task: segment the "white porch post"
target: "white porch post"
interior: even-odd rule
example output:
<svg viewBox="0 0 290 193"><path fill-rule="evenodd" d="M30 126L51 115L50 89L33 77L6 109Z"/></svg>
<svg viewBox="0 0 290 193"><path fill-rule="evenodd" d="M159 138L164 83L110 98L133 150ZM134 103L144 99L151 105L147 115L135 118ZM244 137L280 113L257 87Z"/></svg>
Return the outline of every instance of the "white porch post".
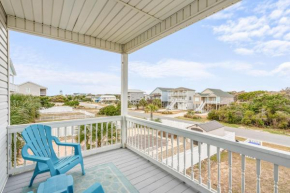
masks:
<svg viewBox="0 0 290 193"><path fill-rule="evenodd" d="M127 130L126 117L128 113L128 74L128 54L123 53L121 57L122 61L121 70L121 107L122 125L122 147L124 148L126 147L127 135Z"/></svg>

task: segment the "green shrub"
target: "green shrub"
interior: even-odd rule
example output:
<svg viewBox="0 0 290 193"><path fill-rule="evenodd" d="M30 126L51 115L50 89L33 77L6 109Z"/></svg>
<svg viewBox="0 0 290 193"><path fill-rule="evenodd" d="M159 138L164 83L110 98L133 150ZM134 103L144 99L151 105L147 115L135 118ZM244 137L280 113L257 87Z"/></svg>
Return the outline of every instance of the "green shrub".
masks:
<svg viewBox="0 0 290 193"><path fill-rule="evenodd" d="M112 116L116 116L121 114L121 109L119 103L116 107L113 105L109 105L100 109L98 113L100 115Z"/></svg>
<svg viewBox="0 0 290 193"><path fill-rule="evenodd" d="M74 100L72 101L66 101L64 104L64 106L68 106L75 107L79 105L79 102Z"/></svg>
<svg viewBox="0 0 290 193"><path fill-rule="evenodd" d="M160 113L162 114L174 114L170 111L164 111L162 112Z"/></svg>
<svg viewBox="0 0 290 193"><path fill-rule="evenodd" d="M219 120L219 118L218 111L214 110L213 110L209 112L207 118L210 120Z"/></svg>

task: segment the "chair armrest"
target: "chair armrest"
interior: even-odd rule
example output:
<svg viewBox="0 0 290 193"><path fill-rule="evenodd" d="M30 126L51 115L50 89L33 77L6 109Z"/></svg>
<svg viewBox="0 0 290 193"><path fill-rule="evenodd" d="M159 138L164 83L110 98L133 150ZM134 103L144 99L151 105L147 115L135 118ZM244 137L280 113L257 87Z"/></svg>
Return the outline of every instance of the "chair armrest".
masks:
<svg viewBox="0 0 290 193"><path fill-rule="evenodd" d="M23 159L33 161L44 163L46 163L51 159L47 157L42 157L28 154L27 149L28 151L29 146L28 148L28 145L24 145L24 147L23 147L21 152Z"/></svg>
<svg viewBox="0 0 290 193"><path fill-rule="evenodd" d="M58 146L69 146L74 147L75 151L75 155L81 155L81 151L80 144L78 143L66 143L60 142L58 138L54 136L52 136L52 138Z"/></svg>
<svg viewBox="0 0 290 193"><path fill-rule="evenodd" d="M60 142L58 138L54 136L52 136L52 138L55 142L57 145L62 146L71 146L76 147L80 145L81 144L75 143L66 143Z"/></svg>
<svg viewBox="0 0 290 193"><path fill-rule="evenodd" d="M47 157L42 157L34 155L27 154L29 153L27 151L29 147L26 143L22 149L21 153L23 158L23 159L33 161L47 164L49 168L50 172L52 176L55 175L56 175L56 171L53 165L53 163L51 159Z"/></svg>

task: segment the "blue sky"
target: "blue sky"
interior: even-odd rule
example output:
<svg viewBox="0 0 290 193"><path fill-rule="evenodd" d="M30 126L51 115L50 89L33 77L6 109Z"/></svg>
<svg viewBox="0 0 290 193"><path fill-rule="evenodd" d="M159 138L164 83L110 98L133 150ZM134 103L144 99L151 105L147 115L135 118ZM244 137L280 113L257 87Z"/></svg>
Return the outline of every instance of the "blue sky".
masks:
<svg viewBox="0 0 290 193"><path fill-rule="evenodd" d="M133 53L129 55L129 88L140 89L150 93L155 87L188 87L200 92L206 88L219 88L226 91L238 91L267 90L278 91L290 85L290 0L267 0L259 1L243 0L243 1L206 19ZM32 81L48 87L48 95L57 95L61 89L66 95L77 92L88 93L120 93L120 66L121 55L95 49L11 31L10 35L11 51L11 57L17 72L15 80L17 84L27 81Z"/></svg>

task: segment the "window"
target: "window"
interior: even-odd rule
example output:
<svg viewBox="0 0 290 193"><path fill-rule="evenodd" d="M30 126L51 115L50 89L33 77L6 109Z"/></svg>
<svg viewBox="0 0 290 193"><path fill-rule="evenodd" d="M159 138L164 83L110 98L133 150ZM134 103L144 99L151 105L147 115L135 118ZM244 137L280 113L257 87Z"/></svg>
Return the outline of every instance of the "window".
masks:
<svg viewBox="0 0 290 193"><path fill-rule="evenodd" d="M198 102L199 101L199 97L195 97L195 101Z"/></svg>
<svg viewBox="0 0 290 193"><path fill-rule="evenodd" d="M191 100L191 96L189 96L189 100Z"/></svg>
<svg viewBox="0 0 290 193"><path fill-rule="evenodd" d="M26 88L26 93L30 93L30 88Z"/></svg>

